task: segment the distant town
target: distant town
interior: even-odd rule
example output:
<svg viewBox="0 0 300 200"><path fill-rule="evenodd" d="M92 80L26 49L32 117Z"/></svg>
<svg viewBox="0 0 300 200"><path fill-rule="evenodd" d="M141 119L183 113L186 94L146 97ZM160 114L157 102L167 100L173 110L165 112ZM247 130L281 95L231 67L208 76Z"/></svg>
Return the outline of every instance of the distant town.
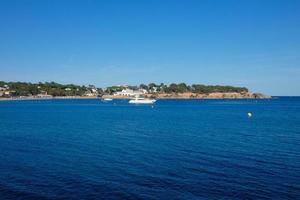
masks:
<svg viewBox="0 0 300 200"><path fill-rule="evenodd" d="M153 98L269 98L271 97L258 93L252 93L245 87L224 86L218 85L210 85L196 84L188 85L185 83L178 83L180 84L172 83L168 85L163 83L157 84L153 83L147 84L140 84L139 86L125 85L119 85L101 88L91 85L83 86L71 84L62 84L54 82L35 83L19 82L8 82L0 81L0 99L39 99L62 98L97 98L101 97L118 98L131 98L137 96L143 96Z"/></svg>

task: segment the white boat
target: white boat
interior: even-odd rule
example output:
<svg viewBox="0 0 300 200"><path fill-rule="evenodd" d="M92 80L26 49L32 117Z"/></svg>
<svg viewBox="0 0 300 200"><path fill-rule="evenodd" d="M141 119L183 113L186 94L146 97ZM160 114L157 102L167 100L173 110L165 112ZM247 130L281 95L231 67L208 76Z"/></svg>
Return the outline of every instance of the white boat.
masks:
<svg viewBox="0 0 300 200"><path fill-rule="evenodd" d="M112 101L114 99L108 98L104 98L103 101Z"/></svg>
<svg viewBox="0 0 300 200"><path fill-rule="evenodd" d="M135 99L131 99L129 102L129 103L134 104L152 104L156 102L156 100L154 99L150 99L138 97L135 97Z"/></svg>

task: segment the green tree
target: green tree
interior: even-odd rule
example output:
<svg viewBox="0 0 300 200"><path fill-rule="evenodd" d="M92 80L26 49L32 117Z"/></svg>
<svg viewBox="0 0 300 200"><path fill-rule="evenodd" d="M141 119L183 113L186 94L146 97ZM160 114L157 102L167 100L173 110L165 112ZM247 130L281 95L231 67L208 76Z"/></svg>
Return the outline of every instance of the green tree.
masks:
<svg viewBox="0 0 300 200"><path fill-rule="evenodd" d="M139 88L142 89L148 90L148 86L144 84L140 84Z"/></svg>

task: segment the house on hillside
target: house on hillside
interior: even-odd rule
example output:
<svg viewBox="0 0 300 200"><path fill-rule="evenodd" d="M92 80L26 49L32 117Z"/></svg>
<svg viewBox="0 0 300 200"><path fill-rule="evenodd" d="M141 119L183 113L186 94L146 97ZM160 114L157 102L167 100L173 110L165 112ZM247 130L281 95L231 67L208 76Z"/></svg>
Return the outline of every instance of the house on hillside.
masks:
<svg viewBox="0 0 300 200"><path fill-rule="evenodd" d="M136 90L128 89L124 89L121 91L116 92L112 95L117 96L125 96L129 97L142 95L147 93L147 91L143 89Z"/></svg>
<svg viewBox="0 0 300 200"><path fill-rule="evenodd" d="M98 93L97 89L93 89L86 91L84 94L84 96L93 97L93 96L97 96L98 94Z"/></svg>
<svg viewBox="0 0 300 200"><path fill-rule="evenodd" d="M9 86L7 85L3 85L5 86L0 87L0 91L5 91L9 90Z"/></svg>
<svg viewBox="0 0 300 200"><path fill-rule="evenodd" d="M91 92L96 94L97 93L98 93L97 89L93 88L92 87Z"/></svg>
<svg viewBox="0 0 300 200"><path fill-rule="evenodd" d="M12 91L5 90L0 92L0 96L3 96L8 97L13 96L13 94L17 91L11 90Z"/></svg>
<svg viewBox="0 0 300 200"><path fill-rule="evenodd" d="M52 95L48 95L47 91L41 91L40 93L36 95L36 98L47 98L45 99L49 98L52 98L53 96Z"/></svg>

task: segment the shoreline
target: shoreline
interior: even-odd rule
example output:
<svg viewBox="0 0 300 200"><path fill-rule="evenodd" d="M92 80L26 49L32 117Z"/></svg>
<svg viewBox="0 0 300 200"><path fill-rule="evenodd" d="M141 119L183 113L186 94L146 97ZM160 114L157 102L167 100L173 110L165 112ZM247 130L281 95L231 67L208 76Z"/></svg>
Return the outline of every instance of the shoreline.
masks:
<svg viewBox="0 0 300 200"><path fill-rule="evenodd" d="M58 100L71 99L69 100L74 99L101 99L100 97L92 96L94 97L90 97L74 96L56 96L58 97L43 98L31 97L25 98L23 97L19 98L21 97L11 98L0 98L0 101L19 101L40 100Z"/></svg>
<svg viewBox="0 0 300 200"><path fill-rule="evenodd" d="M93 99L97 99L101 100L104 98L110 98L114 100L129 100L135 98L133 97L106 96L108 95L100 97L92 96L94 97L69 96L63 96L48 98L36 98L32 97L26 98L0 98L0 102L3 101L26 101L45 100L78 100ZM157 97L154 99L161 100L258 100L271 99L274 97L263 98L243 97L196 97L173 97L167 96L169 97Z"/></svg>

